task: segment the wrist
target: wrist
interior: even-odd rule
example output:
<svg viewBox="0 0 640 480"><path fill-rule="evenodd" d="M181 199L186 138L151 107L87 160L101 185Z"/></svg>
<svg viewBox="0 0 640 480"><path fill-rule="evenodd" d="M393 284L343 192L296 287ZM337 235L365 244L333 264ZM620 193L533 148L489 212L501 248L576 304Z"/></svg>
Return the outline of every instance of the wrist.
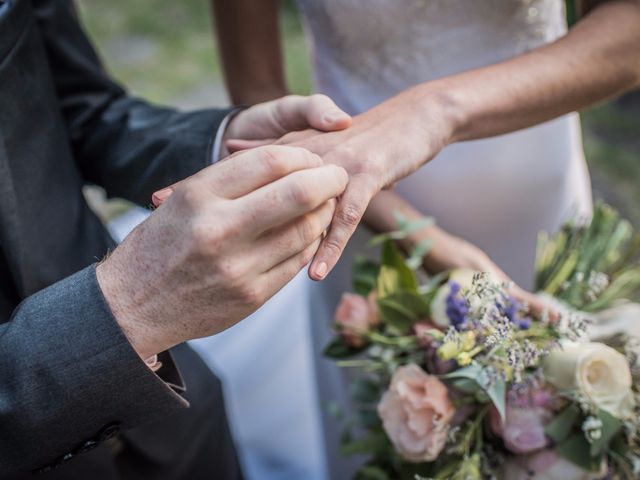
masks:
<svg viewBox="0 0 640 480"><path fill-rule="evenodd" d="M133 348L144 362L148 359L172 346L165 341L159 333L153 329L149 323L144 321L144 317L140 309L135 307L133 296L134 289L130 285L122 271L114 262L108 259L96 266L96 275L99 286L115 320Z"/></svg>
<svg viewBox="0 0 640 480"><path fill-rule="evenodd" d="M447 79L442 79L418 85L406 91L411 95L410 102L414 105L420 107L416 117L432 135L434 126L434 115L438 120L440 144L440 148L463 139L464 126L467 122L466 113L462 97L453 87Z"/></svg>

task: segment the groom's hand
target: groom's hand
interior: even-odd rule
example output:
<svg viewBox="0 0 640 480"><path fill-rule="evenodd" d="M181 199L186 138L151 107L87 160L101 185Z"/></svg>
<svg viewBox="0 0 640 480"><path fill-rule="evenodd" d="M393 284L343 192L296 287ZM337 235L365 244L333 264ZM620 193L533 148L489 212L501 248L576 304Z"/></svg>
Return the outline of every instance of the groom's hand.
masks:
<svg viewBox="0 0 640 480"><path fill-rule="evenodd" d="M248 145L252 148L265 145L273 144L286 134L312 128L316 131L332 132L347 129L353 121L350 116L338 108L332 100L324 95L316 94L309 96L290 95L275 100L255 105L233 116L226 128L221 144L221 150L218 157L225 157L230 151L226 148L227 142L233 146L235 141L243 145ZM160 206L171 194L180 182L173 185L169 185L153 194L152 201L155 207ZM236 150L232 148L231 153Z"/></svg>
<svg viewBox="0 0 640 480"><path fill-rule="evenodd" d="M227 140L237 140L258 142L262 144L273 143L285 134L310 128L326 132L343 130L351 125L351 117L340 109L336 105L329 97L321 94L308 96L289 95L275 100L258 104L240 112L232 118L226 129L221 146L225 147Z"/></svg>
<svg viewBox="0 0 640 480"><path fill-rule="evenodd" d="M291 279L311 260L333 215L334 199L344 191L349 177L343 169L334 165L324 165L318 156L300 148L280 146L267 146L238 154L226 161L203 170L179 184L171 196L144 222L133 231L97 269L98 280L116 319L140 356L146 358L186 340L218 333L236 323L254 311Z"/></svg>

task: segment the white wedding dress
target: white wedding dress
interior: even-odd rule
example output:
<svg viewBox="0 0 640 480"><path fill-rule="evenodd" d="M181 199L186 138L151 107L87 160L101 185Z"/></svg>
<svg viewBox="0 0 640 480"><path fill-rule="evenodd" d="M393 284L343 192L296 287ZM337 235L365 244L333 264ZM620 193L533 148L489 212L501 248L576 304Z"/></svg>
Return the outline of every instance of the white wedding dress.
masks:
<svg viewBox="0 0 640 480"><path fill-rule="evenodd" d="M350 289L350 271L354 255L365 250L367 234L361 229L350 243L338 267L326 281L317 285L307 279L305 271L248 320L219 335L191 343L224 380L230 419L248 480L341 480L349 478L358 460L344 460L339 453L339 425L325 414L327 402L336 401L348 410L346 374L321 357L321 349L329 338L331 317L342 292ZM350 113L357 114L418 83L504 60L556 39L566 32L563 0L298 0L311 44L317 91L327 94ZM480 246L521 285L530 287L537 232L543 230L555 231L566 216L576 213L589 214L591 203L589 179L582 152L578 115L569 115L540 126L497 138L452 145L426 166L398 185L397 192L426 214L434 216L440 226Z"/></svg>
<svg viewBox="0 0 640 480"><path fill-rule="evenodd" d="M349 113L358 114L416 84L502 61L552 41L566 33L564 0L297 0L311 42L316 91L327 94ZM433 216L441 227L478 245L520 285L531 288L537 234L541 230L554 232L569 215L589 215L591 208L591 188L582 148L578 114L571 114L536 127L491 139L461 143L448 147L430 163L397 185L396 192L424 213ZM316 368L321 406L335 400L348 411L348 378L346 373L321 357L321 350L330 337L329 323L341 293L350 288L350 271L354 255L365 251L367 234L361 230L352 241L336 269L325 282L316 284L309 281ZM325 449L332 479L347 479L360 459L344 460L338 452L340 427L324 410Z"/></svg>

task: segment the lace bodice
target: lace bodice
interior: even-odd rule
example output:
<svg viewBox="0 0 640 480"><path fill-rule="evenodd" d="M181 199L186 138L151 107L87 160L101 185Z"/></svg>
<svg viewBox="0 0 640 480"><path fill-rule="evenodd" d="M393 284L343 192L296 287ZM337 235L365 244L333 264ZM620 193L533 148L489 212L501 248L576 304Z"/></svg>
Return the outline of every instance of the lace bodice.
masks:
<svg viewBox="0 0 640 480"><path fill-rule="evenodd" d="M500 61L554 40L566 32L564 0L297 0L313 45L317 89L334 97L343 106L354 113L364 110L404 89L421 82Z"/></svg>

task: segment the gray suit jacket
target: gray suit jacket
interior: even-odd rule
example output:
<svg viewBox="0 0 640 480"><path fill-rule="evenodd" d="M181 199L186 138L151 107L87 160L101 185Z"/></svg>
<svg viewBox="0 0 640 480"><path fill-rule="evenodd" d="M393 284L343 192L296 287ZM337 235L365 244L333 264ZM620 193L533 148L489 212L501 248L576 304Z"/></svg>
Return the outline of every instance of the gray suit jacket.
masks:
<svg viewBox="0 0 640 480"><path fill-rule="evenodd" d="M227 110L205 110L187 114L152 106L130 97L106 75L79 24L69 0L0 0L0 478L9 478L34 470L48 471L55 465L64 465L48 475L65 478L235 478L239 473L227 426L219 383L185 346L176 351L177 364L186 363L187 394L179 371L167 354L159 377L140 361L116 323L96 282L94 263L115 245L85 201L81 189L86 182L102 185L111 196L120 196L146 206L152 192L207 166L211 139Z"/></svg>

